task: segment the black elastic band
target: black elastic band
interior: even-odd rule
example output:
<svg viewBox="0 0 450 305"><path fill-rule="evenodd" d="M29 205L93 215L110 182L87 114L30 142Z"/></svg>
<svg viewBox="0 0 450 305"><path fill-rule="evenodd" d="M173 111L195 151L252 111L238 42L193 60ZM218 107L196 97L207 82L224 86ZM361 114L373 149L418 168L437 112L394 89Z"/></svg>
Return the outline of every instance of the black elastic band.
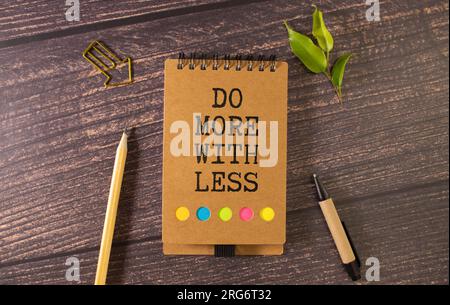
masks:
<svg viewBox="0 0 450 305"><path fill-rule="evenodd" d="M217 257L231 257L235 256L235 245L215 245L214 250L214 255Z"/></svg>

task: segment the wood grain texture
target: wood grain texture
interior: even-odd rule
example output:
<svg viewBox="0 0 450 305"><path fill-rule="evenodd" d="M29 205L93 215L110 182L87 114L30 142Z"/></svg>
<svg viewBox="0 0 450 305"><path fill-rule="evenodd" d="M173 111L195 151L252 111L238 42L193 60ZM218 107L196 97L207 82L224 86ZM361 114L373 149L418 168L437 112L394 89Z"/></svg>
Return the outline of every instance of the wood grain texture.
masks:
<svg viewBox="0 0 450 305"><path fill-rule="evenodd" d="M375 255L381 262L381 283L448 283L449 237L448 182L448 112L449 108L448 5L447 1L381 1L381 22L368 22L365 18L366 7L363 1L320 1L327 25L334 37L336 53L353 52L344 81L345 103L339 106L331 87L322 76L309 74L290 53L282 20L287 19L293 27L304 32L310 32L311 2L281 1L245 4L187 14L175 15L153 20L49 39L40 38L32 42L1 47L0 87L0 284L67 283L64 277L67 257L75 256L81 259L81 280L85 285L93 282L115 149L124 125L135 127L130 139L126 170L108 279L109 283L296 283L351 283L340 265L339 258L316 201L310 180L312 171L322 174L342 218L346 222L362 259ZM275 54L289 62L287 232L286 254L279 257L219 259L211 257L163 257L161 247L161 201L163 61L182 50L227 53ZM134 58L136 82L131 86L104 90L103 80L80 56L89 41L98 38ZM26 23L17 25L18 36L13 36L15 23L2 26L0 40L60 29L67 25L63 23L20 33ZM107 8L114 19L146 12L146 7L130 7L131 13L115 5ZM7 14L19 20L26 6L17 4ZM36 18L52 16L29 8ZM100 22L93 12L88 22ZM40 27L39 22L28 21L31 27ZM92 3L99 8L110 2Z"/></svg>
<svg viewBox="0 0 450 305"><path fill-rule="evenodd" d="M199 6L212 3L220 2L220 0L210 0L160 1L156 0L136 1L130 0L118 1L84 0L80 1L80 21L67 21L65 15L67 10L73 6L74 3L66 5L66 0L58 1L34 0L35 1L24 0L13 3L3 2L0 6L0 40L9 40L21 37L30 37L37 34L57 31L108 21L139 16L146 14L158 12L171 11L181 8Z"/></svg>

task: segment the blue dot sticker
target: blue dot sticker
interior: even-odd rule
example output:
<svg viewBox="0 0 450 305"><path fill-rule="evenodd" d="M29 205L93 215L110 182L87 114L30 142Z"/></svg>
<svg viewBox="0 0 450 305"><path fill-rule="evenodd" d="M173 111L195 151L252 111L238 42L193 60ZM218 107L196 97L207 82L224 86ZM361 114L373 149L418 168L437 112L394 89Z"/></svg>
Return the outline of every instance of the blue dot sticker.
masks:
<svg viewBox="0 0 450 305"><path fill-rule="evenodd" d="M210 218L211 214L209 209L205 207L200 207L197 211L196 216L197 214L197 218L201 221L206 221Z"/></svg>

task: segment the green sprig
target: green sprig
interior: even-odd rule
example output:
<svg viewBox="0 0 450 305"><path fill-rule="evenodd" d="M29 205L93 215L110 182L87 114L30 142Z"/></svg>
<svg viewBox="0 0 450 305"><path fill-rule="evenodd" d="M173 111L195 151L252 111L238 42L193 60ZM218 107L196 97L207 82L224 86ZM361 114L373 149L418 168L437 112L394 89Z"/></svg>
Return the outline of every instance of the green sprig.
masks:
<svg viewBox="0 0 450 305"><path fill-rule="evenodd" d="M313 40L307 36L297 32L284 21L284 24L287 30L291 49L293 53L297 56L307 69L314 73L320 73L324 74L333 86L340 102L342 102L342 84L346 65L351 57L351 54L348 53L341 56L337 59L332 67L330 64L330 53L333 49L334 45L334 41L332 35L328 30L323 19L323 13L313 4L314 9L315 9L312 15L313 21L312 34L317 43L316 45Z"/></svg>

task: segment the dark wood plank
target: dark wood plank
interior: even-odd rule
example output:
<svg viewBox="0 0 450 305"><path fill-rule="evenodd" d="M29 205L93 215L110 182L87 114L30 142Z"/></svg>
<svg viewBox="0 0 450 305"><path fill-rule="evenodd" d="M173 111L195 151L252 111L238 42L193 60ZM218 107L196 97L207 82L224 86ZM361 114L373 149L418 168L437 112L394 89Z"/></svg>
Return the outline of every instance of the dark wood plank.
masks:
<svg viewBox="0 0 450 305"><path fill-rule="evenodd" d="M135 243L125 242L115 244L113 248L108 281L112 284L124 283L145 284L264 284L301 284L352 283L343 270L319 208L313 207L288 213L288 241L285 254L281 257L238 257L230 259L219 259L212 257L178 256L164 257L161 252L161 243L159 238L154 239L150 238ZM350 230L356 233L352 235L362 257L374 256L380 258L381 270L381 283L386 284L400 283L406 284L441 283L446 271L440 267L448 263L448 244L443 241L441 233L448 233L448 204L444 201L448 196L448 191L442 191L442 185L437 184L414 189L401 193L387 194L365 199L347 200L336 198L336 203ZM37 261L27 262L2 268L1 284L32 283L52 283L65 284L65 260L72 255L80 259L81 284L89 284L93 282L95 275L97 248L50 257ZM423 215L420 220L414 213L410 213L411 209ZM383 203L396 201L394 206ZM367 267L363 266L363 275Z"/></svg>
<svg viewBox="0 0 450 305"><path fill-rule="evenodd" d="M9 64L0 70L0 127L0 283L64 283L64 260L74 254L82 259L82 283L92 283L116 143L124 126L136 126L131 140L110 279L114 283L269 283L342 283L347 282L315 201L308 177L313 170L322 173L330 190L336 197L343 217L349 224L362 258L377 256L382 264L382 283L448 283L448 3L441 1L383 1L382 23L370 23L365 20L365 5L357 1L343 1L338 6L330 1L322 5L339 53L349 51L355 53L345 77L345 104L339 105L324 77L308 74L290 53L281 20L287 19L297 28L307 32L310 25L310 4L296 1L273 1L149 22L2 49L0 55ZM240 258L225 262L203 257L162 257L160 245L163 60L181 50L240 53L275 53L289 62L288 241L284 257ZM81 57L81 52L89 41L101 36L113 48L134 56L136 83L131 86L106 90L101 87L102 80ZM249 270L242 277L228 270ZM194 262L202 267L193 271L188 269ZM32 278L36 271L43 276Z"/></svg>
<svg viewBox="0 0 450 305"><path fill-rule="evenodd" d="M26 37L30 37L34 35L57 30L63 30L108 21L145 15L150 13L167 12L181 8L191 7L220 2L220 0L159 1L155 0L143 1L134 1L130 0L120 1L80 0L80 21L67 21L65 15L70 5L65 6L66 1L55 1L50 4L44 0L36 0L30 1L28 0L13 4L5 2L0 5L0 41L8 40Z"/></svg>

